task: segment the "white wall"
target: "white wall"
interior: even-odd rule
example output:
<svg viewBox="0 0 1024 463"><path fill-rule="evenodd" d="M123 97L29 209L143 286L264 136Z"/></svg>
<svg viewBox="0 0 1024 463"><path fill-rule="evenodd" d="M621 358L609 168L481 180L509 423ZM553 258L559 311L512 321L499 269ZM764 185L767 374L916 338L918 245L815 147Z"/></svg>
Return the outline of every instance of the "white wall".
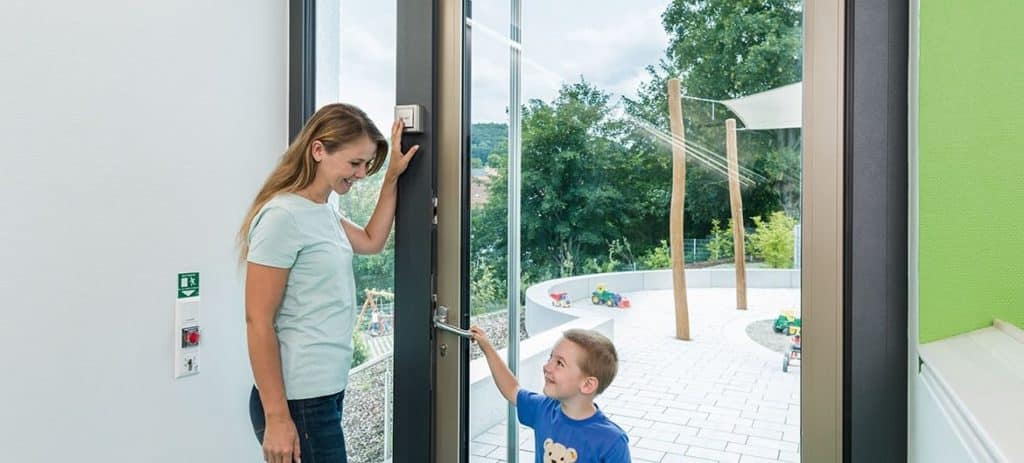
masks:
<svg viewBox="0 0 1024 463"><path fill-rule="evenodd" d="M262 461L248 422L247 403L251 375L246 356L240 278L236 271L233 238L247 204L286 142L287 2L267 0L140 2L134 0L72 1L7 0L0 15L0 257L2 263L0 317L4 356L0 370L0 447L4 461L220 462ZM176 272L201 271L203 337L201 375L172 380L173 312Z"/></svg>

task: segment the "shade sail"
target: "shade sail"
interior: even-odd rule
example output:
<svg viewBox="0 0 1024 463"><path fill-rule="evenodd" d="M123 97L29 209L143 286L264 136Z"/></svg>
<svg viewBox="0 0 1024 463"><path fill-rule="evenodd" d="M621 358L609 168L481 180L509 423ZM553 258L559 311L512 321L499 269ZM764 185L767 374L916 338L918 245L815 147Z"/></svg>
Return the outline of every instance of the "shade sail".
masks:
<svg viewBox="0 0 1024 463"><path fill-rule="evenodd" d="M751 130L759 130L793 128L802 127L802 81L766 91L730 100L720 101L726 106L740 119L744 129Z"/></svg>

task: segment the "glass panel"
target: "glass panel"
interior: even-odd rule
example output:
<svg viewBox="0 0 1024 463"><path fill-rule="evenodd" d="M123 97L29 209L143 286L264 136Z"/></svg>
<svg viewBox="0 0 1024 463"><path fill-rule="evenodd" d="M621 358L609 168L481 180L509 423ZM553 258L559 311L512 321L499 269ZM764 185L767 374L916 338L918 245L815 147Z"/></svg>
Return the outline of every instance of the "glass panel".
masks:
<svg viewBox="0 0 1024 463"><path fill-rule="evenodd" d="M523 331L519 345L519 383L539 393L543 388L542 367L566 322L605 333L615 342L620 364L614 382L594 400L605 414L628 433L633 459L656 461L690 458L736 461L746 457L799 462L799 255L801 154L800 99L803 3L797 0L731 1L538 2L523 1L522 52L521 277L524 293ZM508 101L508 1L474 1L472 67L473 147L487 146L489 138L481 123L508 123L502 105ZM497 141L497 156L490 154L487 165L493 168L473 193L470 295L483 307L484 294L504 294L506 286L507 171L502 161L508 150ZM682 306L673 289L670 223L673 189L673 144L685 150L685 206L682 231L676 240L687 264L685 310L690 341L683 341ZM506 431L476 424L470 452L480 461L506 460ZM680 76L685 139L673 136L668 107L668 79ZM733 212L726 119L736 120L736 182L742 205ZM519 428L520 460L533 460L536 440L527 428ZM493 402L471 399L471 417L484 416L477 408L497 409L505 404L495 392ZM471 368L474 394L494 387L476 364ZM742 247L736 247L732 222L742 209ZM736 278L740 249L744 280ZM491 415L494 422L505 419L504 412Z"/></svg>
<svg viewBox="0 0 1024 463"><path fill-rule="evenodd" d="M396 2L369 2L353 0L317 0L317 107L337 101L353 104L364 110L385 136L390 133L395 101L396 49ZM343 422L349 461L353 463L390 462L392 445L392 377L394 257L393 237L389 239L385 249L377 255L357 256L353 262L357 293L357 320L354 334L355 354L344 403ZM343 215L359 225L366 225L376 203L383 177L383 170L355 184L347 195L333 198Z"/></svg>
<svg viewBox="0 0 1024 463"><path fill-rule="evenodd" d="M509 60L510 54L509 27L510 13L508 0L473 1L471 14L467 11L467 34L469 38L471 118L469 159L471 170L470 214L471 218L470 253L470 322L483 328L502 358L506 360L510 334L508 328L507 236L508 196L504 177L498 173L508 159ZM490 372L478 346L474 342L471 346L470 367L470 461L487 462L505 460L507 453L507 403L491 380Z"/></svg>

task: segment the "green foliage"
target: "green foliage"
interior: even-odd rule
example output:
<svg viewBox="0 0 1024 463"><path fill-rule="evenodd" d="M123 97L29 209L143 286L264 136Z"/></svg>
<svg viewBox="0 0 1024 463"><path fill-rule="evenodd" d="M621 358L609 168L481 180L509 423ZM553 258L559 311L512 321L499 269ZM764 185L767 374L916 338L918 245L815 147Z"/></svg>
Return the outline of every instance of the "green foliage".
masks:
<svg viewBox="0 0 1024 463"><path fill-rule="evenodd" d="M666 58L675 75L685 76L684 84L688 94L717 99L735 98L796 82L801 79L802 21L801 0L674 0L662 15L663 24L670 37Z"/></svg>
<svg viewBox="0 0 1024 463"><path fill-rule="evenodd" d="M659 246L651 248L640 258L640 262L643 268L648 269L664 269L671 268L671 254L667 240L661 240Z"/></svg>
<svg viewBox="0 0 1024 463"><path fill-rule="evenodd" d="M650 79L640 84L637 98L625 100L628 115L668 132L667 80L679 76L684 95L717 100L736 98L801 81L802 31L802 1L795 0L673 0L662 15L663 25L670 39L664 60L647 68ZM756 184L743 189L743 204L747 215L766 215L781 208L793 216L799 216L800 129L743 132L738 140L739 164L757 173ZM728 185L723 175L688 155L686 187L685 231L688 237L702 237L710 234L712 218L730 216ZM724 119L735 116L719 104L684 99L686 139L716 152L724 153ZM634 129L629 137L647 150L668 155L669 147L653 140L647 130Z"/></svg>
<svg viewBox="0 0 1024 463"><path fill-rule="evenodd" d="M797 222L794 218L787 216L783 211L776 211L770 215L769 219L765 222L759 215L753 218L757 230L750 237L751 253L755 256L761 258L772 268L792 268L794 252L794 228Z"/></svg>
<svg viewBox="0 0 1024 463"><path fill-rule="evenodd" d="M353 332L353 347L354 347L352 363L352 368L353 368L367 361L369 356L369 349L363 337L363 332L359 331Z"/></svg>
<svg viewBox="0 0 1024 463"><path fill-rule="evenodd" d="M471 267L470 290L470 307L471 315L478 315L495 311L504 308L504 293L499 282L496 278L492 267L487 263L482 263Z"/></svg>
<svg viewBox="0 0 1024 463"><path fill-rule="evenodd" d="M479 160L481 166L488 164L490 155L503 145L506 147L502 152L507 152L507 145L508 128L507 124L501 123L476 123L471 125L470 157L474 160Z"/></svg>
<svg viewBox="0 0 1024 463"><path fill-rule="evenodd" d="M717 219L712 219L712 227L710 237L707 246L709 253L709 260L716 261L723 258L733 257L735 255L734 242L733 221L730 219L726 230L720 229L720 221Z"/></svg>
<svg viewBox="0 0 1024 463"><path fill-rule="evenodd" d="M673 0L661 16L669 38L664 59L648 67L649 77L638 89L636 98L624 100L625 117L620 116L609 94L584 80L564 85L551 101L530 100L523 108L521 175L521 290L538 281L576 274L644 268L670 268L671 258L668 241L672 164L670 148L652 135L651 130L668 131L667 79L681 75L685 95L721 100L742 96L801 81L801 0ZM770 218L758 226L758 245L749 234L751 253L780 266L792 264L792 227L785 227L772 213L782 210L789 221L799 220L800 176L800 129L740 132L739 165L754 172L755 185L742 187L745 214ZM471 125L471 165L492 167L497 173L488 179L488 200L470 211L470 245L471 311L481 313L504 307L507 290L507 192L508 126L502 123L479 123ZM684 228L687 239L710 236L713 259L733 256L731 224L723 231L717 218L730 216L728 183L723 175L688 155ZM733 115L721 105L684 99L687 140L724 154L724 119ZM357 287L393 288L393 246L390 241L383 254L356 257ZM381 174L359 183L342 201L342 211L356 223L365 224L375 206Z"/></svg>
<svg viewBox="0 0 1024 463"><path fill-rule="evenodd" d="M573 275L599 269L633 269L637 264L634 249L645 250L655 246L668 230L668 209L671 173L670 158L646 151L628 139L629 124L613 116L608 94L582 80L562 87L557 97L551 102L533 100L524 108L522 126L521 246L524 287L537 280ZM488 187L488 202L472 211L471 247L472 262L489 262L499 281L504 281L507 231L507 172L505 156L496 153L489 157L489 164L498 171Z"/></svg>

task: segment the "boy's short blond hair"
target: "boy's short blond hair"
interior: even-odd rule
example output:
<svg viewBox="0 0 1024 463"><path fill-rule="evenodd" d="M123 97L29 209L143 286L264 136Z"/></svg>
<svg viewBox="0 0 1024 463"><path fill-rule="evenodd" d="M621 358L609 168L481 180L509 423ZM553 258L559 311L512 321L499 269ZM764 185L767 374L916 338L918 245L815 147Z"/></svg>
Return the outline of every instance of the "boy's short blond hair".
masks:
<svg viewBox="0 0 1024 463"><path fill-rule="evenodd" d="M581 347L585 355L578 366L585 375L597 378L598 384L596 395L600 394L610 385L617 373L618 356L614 345L611 340L597 331L581 329L569 329L562 334L564 338Z"/></svg>

